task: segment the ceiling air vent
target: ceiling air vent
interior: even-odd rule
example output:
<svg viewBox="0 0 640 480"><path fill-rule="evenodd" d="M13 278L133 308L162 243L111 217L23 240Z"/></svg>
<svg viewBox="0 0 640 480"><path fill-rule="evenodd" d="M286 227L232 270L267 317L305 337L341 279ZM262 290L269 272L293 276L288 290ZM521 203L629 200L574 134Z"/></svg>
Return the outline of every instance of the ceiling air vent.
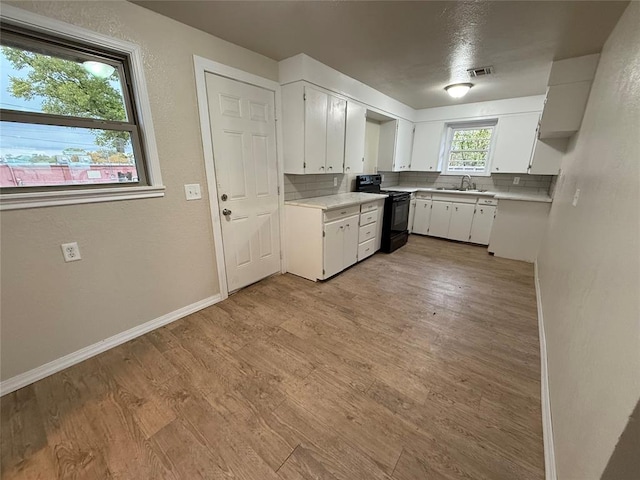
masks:
<svg viewBox="0 0 640 480"><path fill-rule="evenodd" d="M486 66L484 67L472 68L467 70L468 73L470 77L479 77L489 75L493 73L494 73L494 67L492 66Z"/></svg>

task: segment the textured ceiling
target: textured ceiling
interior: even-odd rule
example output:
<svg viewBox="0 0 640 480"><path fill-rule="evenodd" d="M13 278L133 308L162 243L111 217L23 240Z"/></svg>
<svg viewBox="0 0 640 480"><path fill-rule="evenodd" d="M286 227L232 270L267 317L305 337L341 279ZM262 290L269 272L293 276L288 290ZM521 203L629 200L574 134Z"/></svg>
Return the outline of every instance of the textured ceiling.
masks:
<svg viewBox="0 0 640 480"><path fill-rule="evenodd" d="M279 61L299 53L304 53L414 108L421 108L540 94L545 92L551 61L599 52L628 2L606 1L574 1L516 2L506 1L446 2L356 1L352 2L208 1L133 1L137 4ZM493 64L496 74L471 80L476 85L463 100L452 100L442 89L449 83L470 81L466 69Z"/></svg>

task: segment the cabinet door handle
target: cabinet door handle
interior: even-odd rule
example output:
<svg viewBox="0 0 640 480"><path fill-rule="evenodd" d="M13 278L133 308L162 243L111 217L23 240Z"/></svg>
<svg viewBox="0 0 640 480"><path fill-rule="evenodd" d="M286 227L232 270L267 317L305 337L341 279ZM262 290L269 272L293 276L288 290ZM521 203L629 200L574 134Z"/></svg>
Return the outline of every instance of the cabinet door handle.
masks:
<svg viewBox="0 0 640 480"><path fill-rule="evenodd" d="M458 207L455 207L455 210L458 211Z"/></svg>
<svg viewBox="0 0 640 480"><path fill-rule="evenodd" d="M322 166L321 165L320 170L324 170L325 168L326 167Z"/></svg>
<svg viewBox="0 0 640 480"><path fill-rule="evenodd" d="M330 166L329 165L328 170L332 170L332 168L334 167Z"/></svg>
<svg viewBox="0 0 640 480"><path fill-rule="evenodd" d="M350 169L350 167L346 167L346 171L349 171Z"/></svg>
<svg viewBox="0 0 640 480"><path fill-rule="evenodd" d="M450 209L449 208L449 206L446 206L446 210Z"/></svg>

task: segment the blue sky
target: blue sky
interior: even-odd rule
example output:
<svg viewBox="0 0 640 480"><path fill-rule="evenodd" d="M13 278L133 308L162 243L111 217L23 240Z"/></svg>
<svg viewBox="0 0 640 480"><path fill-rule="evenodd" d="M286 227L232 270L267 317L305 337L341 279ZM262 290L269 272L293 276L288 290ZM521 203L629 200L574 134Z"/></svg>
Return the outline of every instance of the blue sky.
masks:
<svg viewBox="0 0 640 480"><path fill-rule="evenodd" d="M103 148L95 145L95 137L89 130L77 128L30 124L21 124L10 122L0 122L0 155L40 154L51 155L61 154L62 149L73 147L93 151ZM0 50L0 106L6 109L41 112L41 100L35 99L29 100L13 97L9 90L9 76L23 78L27 76L28 70L24 69L20 71L16 71ZM126 153L131 153L131 146L129 144L125 149Z"/></svg>

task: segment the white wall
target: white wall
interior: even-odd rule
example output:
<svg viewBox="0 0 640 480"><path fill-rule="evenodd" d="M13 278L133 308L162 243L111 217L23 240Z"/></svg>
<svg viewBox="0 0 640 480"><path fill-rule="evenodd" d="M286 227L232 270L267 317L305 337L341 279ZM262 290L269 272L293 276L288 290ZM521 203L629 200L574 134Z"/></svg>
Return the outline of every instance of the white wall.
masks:
<svg viewBox="0 0 640 480"><path fill-rule="evenodd" d="M558 181L547 234L538 259L548 358L551 405L558 476L559 480L594 480L600 477L640 395L640 149L640 3L632 1L603 50L580 132L570 146L570 151L563 163L563 173ZM573 208L571 201L577 187L580 191L579 204Z"/></svg>
<svg viewBox="0 0 640 480"><path fill-rule="evenodd" d="M88 2L10 2L15 6L141 45L166 196L162 198L21 210L3 212L0 218L1 289L1 380L5 380L128 329L219 293L212 230L207 198L205 173L196 97L193 58L195 54L274 80L278 77L277 62L127 2L122 1ZM79 242L83 261L64 264L59 244L71 241ZM203 189L203 201L186 202L183 187L184 183L200 183Z"/></svg>

